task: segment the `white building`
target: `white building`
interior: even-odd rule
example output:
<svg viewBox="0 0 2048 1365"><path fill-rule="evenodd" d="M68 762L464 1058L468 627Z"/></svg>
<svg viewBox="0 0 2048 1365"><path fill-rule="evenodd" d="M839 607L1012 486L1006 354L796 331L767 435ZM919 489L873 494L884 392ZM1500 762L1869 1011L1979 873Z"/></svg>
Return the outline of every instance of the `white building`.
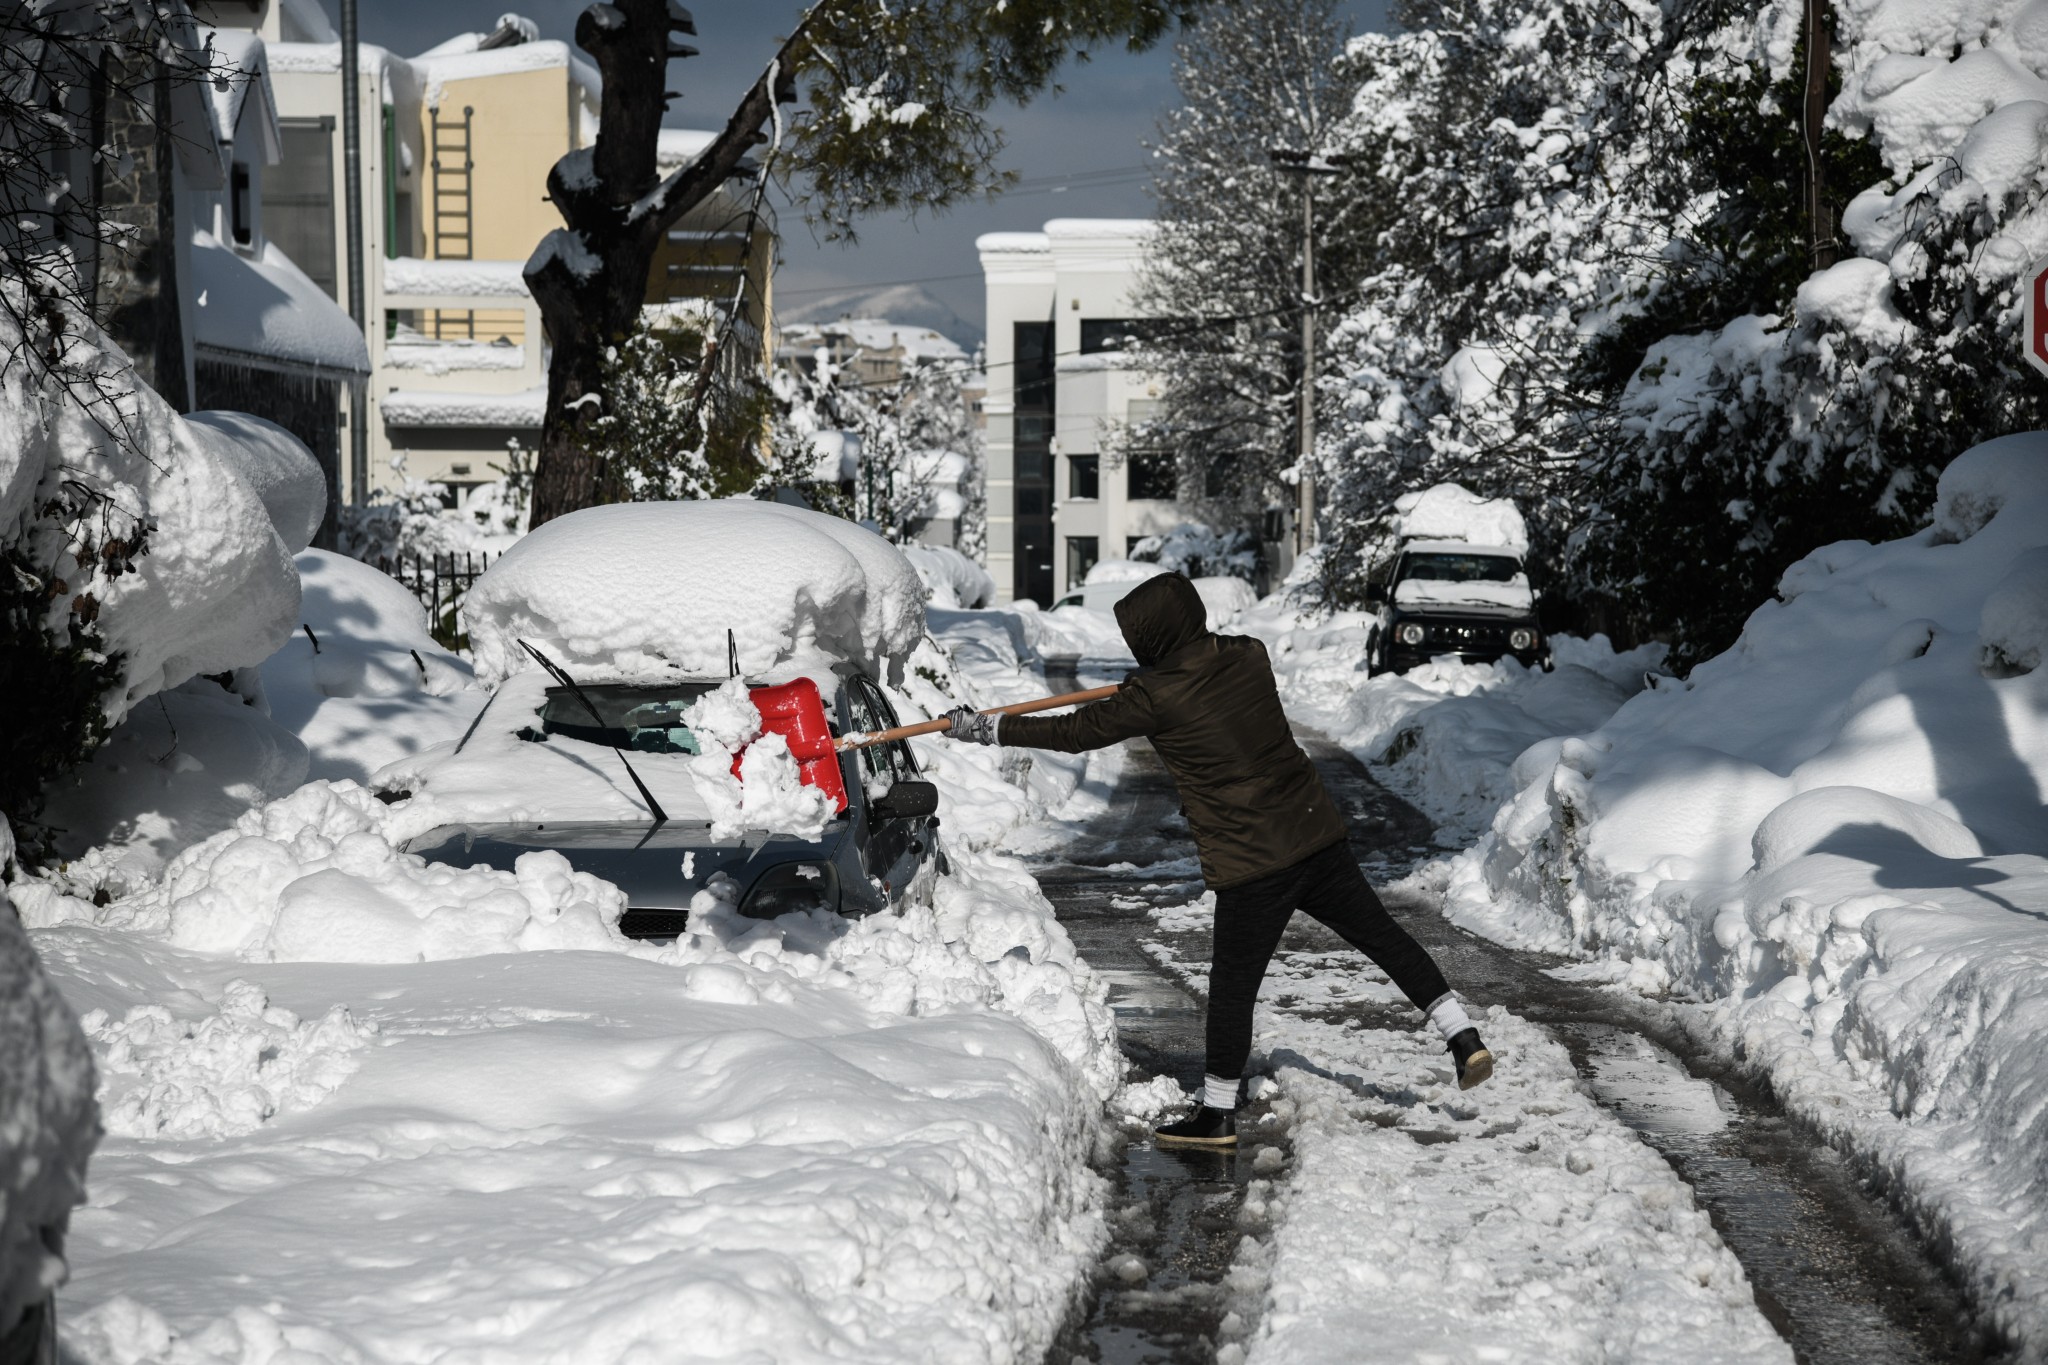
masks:
<svg viewBox="0 0 2048 1365"><path fill-rule="evenodd" d="M1160 384L1126 364L1120 347L1138 321L1129 299L1152 223L1142 220L1054 219L1039 232L986 234L977 240L987 286L987 431L988 566L1003 601L1027 597L1045 605L1081 581L1098 559L1125 557L1136 540L1168 531L1185 517L1178 503L1173 462L1167 452L1112 463L1102 455L1105 436L1118 425L1146 419L1156 411Z"/></svg>

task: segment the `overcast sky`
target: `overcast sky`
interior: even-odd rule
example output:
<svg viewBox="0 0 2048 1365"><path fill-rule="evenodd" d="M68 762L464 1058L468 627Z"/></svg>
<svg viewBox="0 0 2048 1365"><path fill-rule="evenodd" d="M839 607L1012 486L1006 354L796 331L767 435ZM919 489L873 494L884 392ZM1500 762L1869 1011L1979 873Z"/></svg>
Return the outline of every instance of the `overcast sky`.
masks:
<svg viewBox="0 0 2048 1365"><path fill-rule="evenodd" d="M1035 229L1054 216L1139 217L1150 215L1143 142L1152 138L1159 114L1176 102L1170 42L1137 57L1114 51L1065 72L1063 94L1043 97L1025 108L1003 107L994 114L1009 140L1005 164L1023 177L1020 187L991 202L975 203L937 218L876 218L859 225L860 242L852 248L816 243L795 212L781 214L782 261L777 280L778 305L794 305L826 288L919 281L977 330L982 323L983 297L974 238L985 231ZM692 4L702 55L672 64L669 81L683 96L671 105L670 126L722 128L732 106L774 50L775 41L805 8L798 0L718 0ZM409 56L464 30L493 28L508 0L359 0L362 38ZM547 38L571 39L575 17L588 0L514 0ZM1342 7L1359 29L1382 25L1387 0L1347 0ZM323 0L332 16L338 0Z"/></svg>

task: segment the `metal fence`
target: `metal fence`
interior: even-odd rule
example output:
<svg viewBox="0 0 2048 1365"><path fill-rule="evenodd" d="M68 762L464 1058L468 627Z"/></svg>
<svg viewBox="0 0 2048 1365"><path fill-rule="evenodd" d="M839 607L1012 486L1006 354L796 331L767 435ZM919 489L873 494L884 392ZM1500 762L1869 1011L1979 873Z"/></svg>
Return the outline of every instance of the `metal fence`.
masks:
<svg viewBox="0 0 2048 1365"><path fill-rule="evenodd" d="M395 559L380 555L375 566L407 588L426 608L431 635L443 648L465 653L471 644L460 620L460 607L468 590L489 565L490 555L478 551L429 555L402 555Z"/></svg>

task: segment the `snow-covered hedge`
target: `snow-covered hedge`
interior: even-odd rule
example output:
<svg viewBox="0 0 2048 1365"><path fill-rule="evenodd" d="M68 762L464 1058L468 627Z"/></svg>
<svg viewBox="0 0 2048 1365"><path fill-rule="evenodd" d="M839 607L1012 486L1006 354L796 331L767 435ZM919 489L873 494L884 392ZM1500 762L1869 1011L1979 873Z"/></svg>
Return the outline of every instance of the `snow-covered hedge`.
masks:
<svg viewBox="0 0 2048 1365"><path fill-rule="evenodd" d="M1451 914L1494 935L1606 959L1618 980L1714 1003L1708 1016L1798 1111L1874 1162L1966 1270L1975 1299L2002 1329L2040 1349L2048 1342L2048 862L2048 675L2039 668L2048 592L2048 433L2000 438L1965 453L1942 474L1931 526L1903 541L1827 545L1793 566L1729 651L1634 699L1592 734L1542 742L1515 763L1517 794L1452 874Z"/></svg>

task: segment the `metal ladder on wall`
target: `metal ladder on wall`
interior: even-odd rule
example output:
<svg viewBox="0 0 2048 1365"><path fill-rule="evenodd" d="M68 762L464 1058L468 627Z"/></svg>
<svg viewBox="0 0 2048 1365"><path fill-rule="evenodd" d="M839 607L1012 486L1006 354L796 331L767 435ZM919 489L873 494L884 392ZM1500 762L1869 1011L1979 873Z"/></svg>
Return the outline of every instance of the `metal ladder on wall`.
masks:
<svg viewBox="0 0 2048 1365"><path fill-rule="evenodd" d="M437 107L431 111L434 243L436 259L473 259L473 178L472 141L473 107L464 106L460 120L443 120ZM461 327L469 340L475 338L475 315L472 310L453 317L436 310L433 329L435 340L443 339L443 323Z"/></svg>

